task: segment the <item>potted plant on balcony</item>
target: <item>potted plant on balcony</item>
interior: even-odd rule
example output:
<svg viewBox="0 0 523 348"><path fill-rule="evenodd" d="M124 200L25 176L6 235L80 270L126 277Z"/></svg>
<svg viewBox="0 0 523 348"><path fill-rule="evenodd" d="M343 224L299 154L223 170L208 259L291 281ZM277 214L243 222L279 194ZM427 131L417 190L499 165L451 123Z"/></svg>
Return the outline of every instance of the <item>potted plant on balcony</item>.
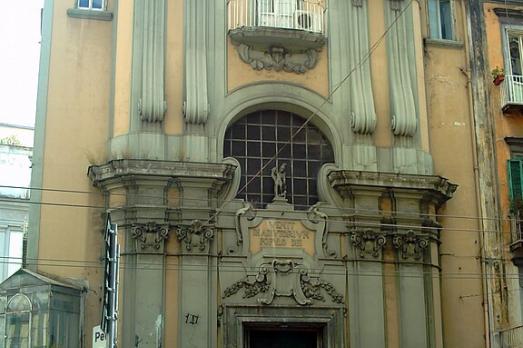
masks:
<svg viewBox="0 0 523 348"><path fill-rule="evenodd" d="M504 69L497 66L491 72L493 79L493 83L497 86L499 86L504 80L505 76Z"/></svg>

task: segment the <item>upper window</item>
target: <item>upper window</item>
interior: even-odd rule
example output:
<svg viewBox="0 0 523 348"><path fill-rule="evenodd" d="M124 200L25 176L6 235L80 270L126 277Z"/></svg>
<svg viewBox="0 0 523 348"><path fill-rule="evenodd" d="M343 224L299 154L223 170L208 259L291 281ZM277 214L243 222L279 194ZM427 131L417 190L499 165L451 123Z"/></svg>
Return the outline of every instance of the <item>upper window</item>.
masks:
<svg viewBox="0 0 523 348"><path fill-rule="evenodd" d="M510 74L515 75L522 75L522 62L521 57L523 56L522 52L523 46L523 36L521 33L509 32L508 35L508 52L510 63Z"/></svg>
<svg viewBox="0 0 523 348"><path fill-rule="evenodd" d="M274 182L271 176L271 169L286 164L286 198L298 209L305 210L318 201L317 186L317 176L321 166L325 163L334 163L334 155L332 147L324 135L314 126L309 123L298 132L299 128L304 124L305 120L297 115L288 112L272 110L268 110L249 114L228 128L225 135L224 146L224 157L232 156L239 161L241 168L241 183L237 198L241 198L252 203L255 207L263 208L274 199Z"/></svg>
<svg viewBox="0 0 523 348"><path fill-rule="evenodd" d="M453 31L454 27L453 4L453 0L429 0L429 12L430 34L431 38L438 39L451 40L455 40Z"/></svg>
<svg viewBox="0 0 523 348"><path fill-rule="evenodd" d="M103 10L104 10L104 0L78 0L77 7L80 9Z"/></svg>

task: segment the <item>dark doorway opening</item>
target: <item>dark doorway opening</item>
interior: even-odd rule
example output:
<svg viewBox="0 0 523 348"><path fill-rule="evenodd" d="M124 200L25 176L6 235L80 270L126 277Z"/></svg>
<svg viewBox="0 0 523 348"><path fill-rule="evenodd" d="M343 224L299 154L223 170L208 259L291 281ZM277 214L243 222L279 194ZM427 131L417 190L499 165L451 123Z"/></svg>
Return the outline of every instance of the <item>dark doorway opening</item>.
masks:
<svg viewBox="0 0 523 348"><path fill-rule="evenodd" d="M250 348L322 348L322 343L321 330L318 328L286 328L264 327L253 327L251 328L247 328L246 342L245 347Z"/></svg>

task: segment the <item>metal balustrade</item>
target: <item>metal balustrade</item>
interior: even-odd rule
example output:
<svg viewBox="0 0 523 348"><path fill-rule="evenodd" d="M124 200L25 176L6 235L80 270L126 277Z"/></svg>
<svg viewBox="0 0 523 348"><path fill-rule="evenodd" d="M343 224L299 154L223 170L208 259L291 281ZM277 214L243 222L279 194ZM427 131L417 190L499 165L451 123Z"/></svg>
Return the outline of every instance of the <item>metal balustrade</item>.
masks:
<svg viewBox="0 0 523 348"><path fill-rule="evenodd" d="M245 27L265 27L307 31L317 33L324 33L325 29L324 21L325 9L324 0L229 0L228 5L228 26L229 30Z"/></svg>
<svg viewBox="0 0 523 348"><path fill-rule="evenodd" d="M504 111L509 108L516 106L516 107L523 108L523 76L519 75L505 75L505 79L502 83L502 107Z"/></svg>

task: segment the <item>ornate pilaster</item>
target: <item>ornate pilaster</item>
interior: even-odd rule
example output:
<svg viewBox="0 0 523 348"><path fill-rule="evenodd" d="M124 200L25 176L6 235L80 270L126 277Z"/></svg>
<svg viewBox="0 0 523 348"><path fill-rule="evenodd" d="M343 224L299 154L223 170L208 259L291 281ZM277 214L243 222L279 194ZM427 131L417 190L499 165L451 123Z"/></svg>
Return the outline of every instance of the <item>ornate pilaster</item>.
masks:
<svg viewBox="0 0 523 348"><path fill-rule="evenodd" d="M186 99L184 105L185 122L192 124L206 124L209 111L207 85L207 64L206 60L207 48L207 19L208 5L207 0L186 0L184 5L185 11L185 73Z"/></svg>
<svg viewBox="0 0 523 348"><path fill-rule="evenodd" d="M144 2L139 1L137 5L142 7L141 11L136 11L135 16L137 17L134 30L137 31L141 30L141 91L138 108L141 120L147 122L162 122L167 107L164 95L164 85L165 65L164 61L165 53L165 0L149 0Z"/></svg>
<svg viewBox="0 0 523 348"><path fill-rule="evenodd" d="M390 31L387 36L388 48L389 72L391 101L392 107L392 129L395 136L407 136L411 137L416 134L417 126L417 106L418 100L416 82L416 61L414 45L413 21L411 8L412 3L401 0L388 0L390 6L385 6L387 28L390 26ZM404 7L409 5L409 9Z"/></svg>
<svg viewBox="0 0 523 348"><path fill-rule="evenodd" d="M376 148L371 136L376 128L376 117L372 87L372 78L370 68L370 62L368 58L369 42L369 25L368 0L331 0L329 4L329 21L331 28L329 38L332 43L329 48L329 58L333 76L331 88L338 90L333 96L333 104L338 110L340 126L350 128L352 132L350 151L347 160L351 169L360 170L377 170L377 161ZM343 81L343 76L352 76L348 81Z"/></svg>
<svg viewBox="0 0 523 348"><path fill-rule="evenodd" d="M369 59L365 59L369 49L368 19L367 0L353 0L351 4L347 4L348 9L347 13L348 15L347 22L349 26L347 34L345 37L348 41L349 49L349 59L352 66L350 70L355 69L353 75L350 79L351 89L351 106L351 126L354 133L365 134L372 134L376 126L376 117L374 105Z"/></svg>

